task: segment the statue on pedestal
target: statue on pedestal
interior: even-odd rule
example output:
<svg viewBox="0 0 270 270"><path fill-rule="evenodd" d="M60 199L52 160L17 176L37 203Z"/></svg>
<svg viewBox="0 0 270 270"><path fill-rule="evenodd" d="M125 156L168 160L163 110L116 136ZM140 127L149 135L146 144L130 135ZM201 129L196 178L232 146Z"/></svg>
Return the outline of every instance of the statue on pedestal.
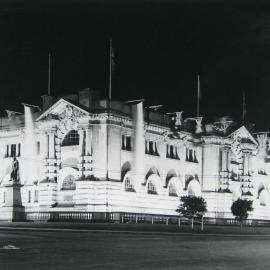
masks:
<svg viewBox="0 0 270 270"><path fill-rule="evenodd" d="M19 163L17 159L16 158L15 156L12 162L12 168L11 177L10 181L17 182L19 181L18 173L19 171Z"/></svg>

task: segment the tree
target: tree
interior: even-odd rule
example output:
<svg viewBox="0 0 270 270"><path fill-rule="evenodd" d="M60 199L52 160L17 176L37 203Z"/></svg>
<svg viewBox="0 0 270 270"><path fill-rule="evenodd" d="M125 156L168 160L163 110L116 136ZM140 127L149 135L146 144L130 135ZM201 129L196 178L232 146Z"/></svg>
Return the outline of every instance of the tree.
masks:
<svg viewBox="0 0 270 270"><path fill-rule="evenodd" d="M247 219L249 214L248 212L254 211L252 206L253 202L249 200L237 199L239 200L234 201L231 207L231 211L234 216L235 216L235 219L239 221L242 228L242 225L243 221Z"/></svg>
<svg viewBox="0 0 270 270"><path fill-rule="evenodd" d="M179 215L181 215L188 218L189 219L191 219L191 224L192 230L194 227L194 218L198 217L202 218L206 211L207 211L207 207L206 202L203 197L187 196L183 196L181 197L180 198L180 204L177 210L175 210L181 214ZM202 224L202 231L203 229L203 222Z"/></svg>

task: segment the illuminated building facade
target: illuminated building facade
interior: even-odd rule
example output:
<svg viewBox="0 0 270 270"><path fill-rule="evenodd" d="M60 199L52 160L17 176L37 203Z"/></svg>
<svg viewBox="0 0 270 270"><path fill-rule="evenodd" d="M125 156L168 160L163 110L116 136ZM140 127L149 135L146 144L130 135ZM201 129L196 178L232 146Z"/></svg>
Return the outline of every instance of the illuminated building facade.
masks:
<svg viewBox="0 0 270 270"><path fill-rule="evenodd" d="M245 126L239 126L228 117L223 117L212 123L204 123L201 117L183 119L182 111L169 116L150 109L142 109L142 103L132 105L117 101L100 100L94 91L83 89L78 94L54 100L51 96L43 96L43 109L39 112L32 110L33 124L33 137L27 126L26 113L21 115L8 110L8 116L1 119L0 142L0 219L9 219L3 213L18 199L27 219L48 213L75 213L101 217L105 213L113 213L117 218L117 213L154 214L162 216L176 216L180 195L201 196L206 199L208 211L205 216L210 220L225 219L232 219L230 208L232 202L238 198L245 198L253 201L254 210L249 217L255 220L270 220L269 189L270 160L269 155L269 140L267 133L251 134ZM15 193L13 185L14 180L18 185L19 192ZM31 146L35 151L29 154ZM13 160L18 162L17 167Z"/></svg>

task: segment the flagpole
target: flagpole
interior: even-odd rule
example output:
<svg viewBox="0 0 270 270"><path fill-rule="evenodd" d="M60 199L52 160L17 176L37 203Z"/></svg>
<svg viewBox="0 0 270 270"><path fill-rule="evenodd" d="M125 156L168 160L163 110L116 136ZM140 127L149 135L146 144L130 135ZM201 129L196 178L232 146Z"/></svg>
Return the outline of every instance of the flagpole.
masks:
<svg viewBox="0 0 270 270"><path fill-rule="evenodd" d="M112 41L110 38L110 56L109 67L110 65L109 70L109 100L111 100L112 96Z"/></svg>
<svg viewBox="0 0 270 270"><path fill-rule="evenodd" d="M198 73L198 78L197 93L197 115L195 116L199 117L200 113L200 76Z"/></svg>
<svg viewBox="0 0 270 270"><path fill-rule="evenodd" d="M242 114L242 120L244 124L246 120L246 102L245 95L245 91L243 91L243 103L242 107L243 105L242 111L243 109Z"/></svg>
<svg viewBox="0 0 270 270"><path fill-rule="evenodd" d="M48 60L48 95L51 95L51 53L49 53Z"/></svg>
<svg viewBox="0 0 270 270"><path fill-rule="evenodd" d="M106 167L107 165L106 171L107 169L106 176L106 205L105 203L106 211L106 216L105 218L107 222L108 216L108 205L109 207L108 198L108 181L110 177L109 172L109 130L110 119L109 118L106 127ZM112 41L110 38L109 60L109 97L108 104L108 114L110 114L111 101L112 93Z"/></svg>

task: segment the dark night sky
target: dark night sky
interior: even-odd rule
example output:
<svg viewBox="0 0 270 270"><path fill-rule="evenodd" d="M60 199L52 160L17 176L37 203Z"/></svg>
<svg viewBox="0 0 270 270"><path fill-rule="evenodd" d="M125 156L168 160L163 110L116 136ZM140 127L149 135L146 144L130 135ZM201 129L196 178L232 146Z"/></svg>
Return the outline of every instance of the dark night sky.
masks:
<svg viewBox="0 0 270 270"><path fill-rule="evenodd" d="M166 111L185 110L184 116L195 116L196 107L197 73L201 74L202 100L202 114L209 121L223 115L229 115L237 119L241 117L242 109L242 92L246 91L247 109L247 119L255 123L259 129L270 130L270 122L268 117L270 113L270 4L265 1L242 2L232 1L88 1L22 1L0 1L0 73L1 109L22 110L21 102L40 104L42 94L46 94L47 82L48 52L52 51L52 92L56 95L72 93L82 88L88 87L101 91L104 98L108 91L109 40L112 36L116 63L115 78L113 88L113 97L122 100L145 97L150 104L164 104Z"/></svg>

